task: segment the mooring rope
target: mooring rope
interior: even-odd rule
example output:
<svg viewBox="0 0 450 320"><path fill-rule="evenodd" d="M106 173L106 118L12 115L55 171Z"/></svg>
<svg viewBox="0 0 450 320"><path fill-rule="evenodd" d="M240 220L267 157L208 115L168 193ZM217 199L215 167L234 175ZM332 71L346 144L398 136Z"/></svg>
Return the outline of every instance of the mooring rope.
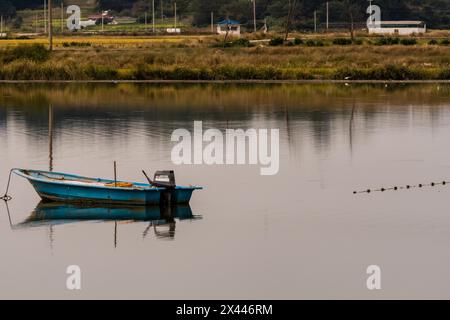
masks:
<svg viewBox="0 0 450 320"><path fill-rule="evenodd" d="M9 195L8 194L11 178L12 173L14 170L15 169L11 169L9 175L8 182L5 194L3 195L5 196L0 197L0 199L6 202L13 200L11 199L13 198Z"/></svg>
<svg viewBox="0 0 450 320"><path fill-rule="evenodd" d="M450 182L446 181L443 181L438 183L432 182L428 184L407 185L405 186L396 186L388 188L384 188L384 187L376 189L368 189L360 191L354 191L353 194L359 194L377 192L397 191L402 190L407 190L416 189L416 188L420 189L428 187L434 187L442 185L442 186L449 185L450 183Z"/></svg>

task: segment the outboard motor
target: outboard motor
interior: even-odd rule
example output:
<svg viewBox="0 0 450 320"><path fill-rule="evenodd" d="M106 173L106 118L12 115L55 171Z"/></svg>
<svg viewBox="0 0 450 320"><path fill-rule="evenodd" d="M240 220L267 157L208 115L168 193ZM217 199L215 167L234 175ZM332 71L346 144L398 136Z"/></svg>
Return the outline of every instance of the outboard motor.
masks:
<svg viewBox="0 0 450 320"><path fill-rule="evenodd" d="M162 188L166 188L161 194L161 198L160 203L163 207L170 206L172 199L172 193L176 187L175 176L175 172L171 170L169 171L157 171L154 175L153 182L143 170L143 173L149 182L151 186Z"/></svg>
<svg viewBox="0 0 450 320"><path fill-rule="evenodd" d="M176 188L175 175L174 171L157 171L154 176L153 182L153 186L160 187L164 187L170 189Z"/></svg>
<svg viewBox="0 0 450 320"><path fill-rule="evenodd" d="M161 195L161 203L160 203L163 207L170 206L172 201L172 191L176 188L175 174L173 170L167 171L168 170L164 171L157 171L154 175L154 177L152 185L156 187L165 188Z"/></svg>

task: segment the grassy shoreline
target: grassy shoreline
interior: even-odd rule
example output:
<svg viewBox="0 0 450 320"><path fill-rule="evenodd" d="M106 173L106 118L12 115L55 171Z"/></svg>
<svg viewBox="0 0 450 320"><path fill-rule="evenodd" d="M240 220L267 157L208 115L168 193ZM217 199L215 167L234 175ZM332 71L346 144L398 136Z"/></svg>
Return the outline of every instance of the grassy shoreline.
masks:
<svg viewBox="0 0 450 320"><path fill-rule="evenodd" d="M332 81L340 80L352 81L441 81L450 80L450 46L425 44L409 45L369 45L285 46L258 45L250 47L218 47L214 39L206 41L201 37L195 41L190 38L180 42L166 41L149 43L144 47L137 46L134 42L129 44L125 42L120 46L104 47L104 42L100 45L82 45L62 47L49 54L40 49L35 53L28 45L11 48L0 47L0 81L34 81L190 81L205 82L238 81Z"/></svg>

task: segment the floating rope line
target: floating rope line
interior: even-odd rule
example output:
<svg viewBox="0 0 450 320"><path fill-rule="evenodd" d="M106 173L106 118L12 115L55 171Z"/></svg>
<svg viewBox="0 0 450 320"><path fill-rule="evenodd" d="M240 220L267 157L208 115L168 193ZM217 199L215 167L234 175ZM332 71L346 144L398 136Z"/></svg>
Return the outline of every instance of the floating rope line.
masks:
<svg viewBox="0 0 450 320"><path fill-rule="evenodd" d="M6 202L13 200L11 199L13 198L9 195L8 194L11 178L12 172L15 170L13 169L12 168L9 174L8 182L7 187L5 193L1 198L0 196L0 199Z"/></svg>
<svg viewBox="0 0 450 320"><path fill-rule="evenodd" d="M450 185L450 182L446 181L444 181L437 183L433 182L428 184L408 185L404 186L396 186L388 188L384 188L384 187L377 189L368 189L360 191L354 191L353 194L362 194L366 193L379 192L396 191L403 190L420 189L428 187L434 187L441 186Z"/></svg>

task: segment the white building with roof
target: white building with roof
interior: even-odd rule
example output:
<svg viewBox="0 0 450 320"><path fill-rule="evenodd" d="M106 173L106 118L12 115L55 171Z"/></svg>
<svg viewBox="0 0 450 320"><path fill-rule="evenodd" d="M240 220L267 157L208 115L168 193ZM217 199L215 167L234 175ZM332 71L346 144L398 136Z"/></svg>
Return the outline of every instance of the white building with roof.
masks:
<svg viewBox="0 0 450 320"><path fill-rule="evenodd" d="M241 27L239 22L234 20L228 19L222 21L217 24L217 34L222 35L224 35L228 33L228 35L233 36L240 36L241 32Z"/></svg>
<svg viewBox="0 0 450 320"><path fill-rule="evenodd" d="M422 34L426 33L426 24L422 21L379 21L368 25L369 34L394 35L405 35Z"/></svg>

